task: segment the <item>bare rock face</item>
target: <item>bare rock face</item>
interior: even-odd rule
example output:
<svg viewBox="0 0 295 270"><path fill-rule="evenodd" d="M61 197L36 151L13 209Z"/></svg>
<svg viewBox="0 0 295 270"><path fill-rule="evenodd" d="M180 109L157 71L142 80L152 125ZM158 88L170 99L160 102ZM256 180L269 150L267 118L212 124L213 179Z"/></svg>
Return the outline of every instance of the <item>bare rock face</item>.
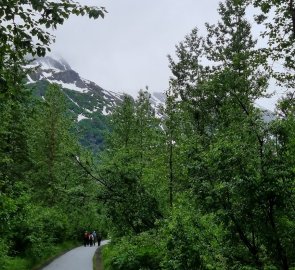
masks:
<svg viewBox="0 0 295 270"><path fill-rule="evenodd" d="M43 58L36 58L30 66L35 69L28 77L28 83L31 84L43 82L55 83L59 84L71 101L81 107L81 110L89 116L89 112L99 112L103 114L107 114L111 112L114 107L118 104L120 104L123 98L123 93L118 93L111 91L105 90L95 83L80 77L79 72L74 71L68 63L63 58L47 56ZM165 102L165 96L161 93L155 93L150 97L151 102L157 112L157 107ZM81 104L81 100L83 100L83 104Z"/></svg>
<svg viewBox="0 0 295 270"><path fill-rule="evenodd" d="M72 70L66 70L64 71L58 72L53 74L50 78L50 79L63 82L66 83L73 83L79 81L81 81L80 77L78 73ZM85 86L84 84L83 86Z"/></svg>

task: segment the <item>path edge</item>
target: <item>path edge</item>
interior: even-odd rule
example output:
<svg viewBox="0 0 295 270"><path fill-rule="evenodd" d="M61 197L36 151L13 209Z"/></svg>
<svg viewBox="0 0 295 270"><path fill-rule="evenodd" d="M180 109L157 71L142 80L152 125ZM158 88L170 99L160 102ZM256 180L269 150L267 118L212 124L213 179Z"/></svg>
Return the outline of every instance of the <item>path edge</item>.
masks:
<svg viewBox="0 0 295 270"><path fill-rule="evenodd" d="M99 246L95 252L94 256L93 257L93 270L102 270L104 269L102 261L102 250L103 246Z"/></svg>

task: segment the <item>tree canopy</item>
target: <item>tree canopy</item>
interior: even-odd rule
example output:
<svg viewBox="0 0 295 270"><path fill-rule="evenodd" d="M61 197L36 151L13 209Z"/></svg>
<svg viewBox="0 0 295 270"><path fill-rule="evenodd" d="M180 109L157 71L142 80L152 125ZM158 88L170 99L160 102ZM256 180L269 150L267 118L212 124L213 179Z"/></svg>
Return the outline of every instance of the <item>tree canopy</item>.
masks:
<svg viewBox="0 0 295 270"><path fill-rule="evenodd" d="M41 259L51 256L56 247L82 234L83 230L95 229L113 239L103 250L105 270L172 269L198 270L227 269L291 270L295 268L294 242L295 236L295 177L294 53L294 12L293 1L223 0L218 7L219 19L214 25L206 24L206 34L202 37L196 27L176 46L175 56L169 56L169 65L172 73L166 93L166 103L160 108L153 107L148 89L140 90L136 99L126 95L109 117L109 132L106 136L106 143L99 153L92 153L84 149L77 140L74 122L63 92L57 85L49 85L43 98L34 97L23 80L26 73L23 66L27 54L42 56L48 51L53 38L46 28L55 28L71 15L87 15L91 18L103 17L106 11L102 8L83 6L73 1L0 1L1 32L0 57L1 92L0 101L0 264L5 270L30 269ZM264 113L256 104L257 100L268 96L267 89L271 79L286 91L277 103L272 119L265 120ZM248 7L260 8L256 21L266 26L262 35L268 42L264 48L258 48L247 15ZM273 61L283 63L284 70L275 70L272 65Z"/></svg>

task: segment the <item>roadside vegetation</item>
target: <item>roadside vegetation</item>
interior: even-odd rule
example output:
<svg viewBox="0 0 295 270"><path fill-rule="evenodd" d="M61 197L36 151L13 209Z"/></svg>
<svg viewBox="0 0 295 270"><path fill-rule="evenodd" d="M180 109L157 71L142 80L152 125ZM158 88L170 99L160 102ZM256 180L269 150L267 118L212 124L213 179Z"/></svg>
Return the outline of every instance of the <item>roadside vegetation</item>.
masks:
<svg viewBox="0 0 295 270"><path fill-rule="evenodd" d="M261 14L256 17L257 22L265 25L264 38L268 38L268 47L260 48L251 33L251 26L245 14L252 1L227 0L221 2L219 8L219 21L214 25L206 24L207 36L200 36L197 28L193 29L176 48L176 57L169 57L172 74L162 120L156 117L149 100L149 94L142 90L134 102L127 96L123 103L112 115L112 132L108 139L106 149L101 155L98 170L105 183L101 191L113 241L102 251L105 270L172 269L190 270L199 269L295 269L294 242L295 236L294 201L294 155L295 151L294 84L294 25L292 19L295 12L292 1L287 5L286 1L253 1ZM285 94L278 102L274 114L267 120L255 103L257 99L268 96L267 90L270 79L285 90ZM272 69L278 61L284 68L278 70ZM286 33L282 39L281 32Z"/></svg>
<svg viewBox="0 0 295 270"><path fill-rule="evenodd" d="M101 8L92 8L80 5L72 1L46 1L27 0L23 1L1 1L0 8L1 25L0 30L0 183L0 268L4 270L28 270L71 246L82 242L84 230L100 229L99 207L96 201L96 185L77 161L88 159L88 154L79 144L74 131L73 120L69 116L65 97L56 84L49 86L43 99L33 96L31 90L26 87L26 73L31 71L23 67L28 63L25 58L29 54L36 56L44 56L49 49L54 37L45 29L58 27L71 15L87 15L91 18L103 17L105 10Z"/></svg>
<svg viewBox="0 0 295 270"><path fill-rule="evenodd" d="M103 17L105 10L79 6L71 1L5 1L0 7L0 17L5 22L1 27L0 65L0 264L3 270L28 270L65 248L64 243L82 241L83 231L95 229L112 240L102 251L104 270L175 269L183 270L206 269L257 269L262 270L295 269L294 241L295 237L295 196L294 189L295 155L294 58L295 8L292 1L224 0L219 5L219 21L214 25L206 24L207 34L201 37L197 28L193 29L176 48L176 57L169 57L172 76L166 95L166 104L161 109L162 117L158 117L150 103L149 93L142 89L135 100L127 95L110 117L110 126L103 149L98 153L87 152L79 143L65 97L56 84L48 86L44 99L35 98L25 84L25 56L29 54L44 56L53 38L41 26L55 28L72 14L80 15L87 14L92 18ZM271 81L286 92L278 102L272 118L266 121L261 110L255 104L258 98L268 97L267 89ZM261 14L255 17L257 24L264 24L267 47L258 47L245 12L253 4ZM23 20L24 26L12 24L16 15ZM283 69L273 70L274 63L279 63Z"/></svg>

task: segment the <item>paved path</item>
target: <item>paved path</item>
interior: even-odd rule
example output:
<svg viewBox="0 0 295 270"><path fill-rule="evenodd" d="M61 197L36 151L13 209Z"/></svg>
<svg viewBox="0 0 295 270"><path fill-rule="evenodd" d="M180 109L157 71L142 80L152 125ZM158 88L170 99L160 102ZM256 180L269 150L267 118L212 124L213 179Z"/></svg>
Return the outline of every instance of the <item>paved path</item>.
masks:
<svg viewBox="0 0 295 270"><path fill-rule="evenodd" d="M60 257L55 260L43 269L44 270L93 270L93 264L92 260L95 252L97 248L97 244L96 246L90 247L86 247L82 246L74 249L66 253ZM106 244L109 241L102 241L101 244L102 245Z"/></svg>

